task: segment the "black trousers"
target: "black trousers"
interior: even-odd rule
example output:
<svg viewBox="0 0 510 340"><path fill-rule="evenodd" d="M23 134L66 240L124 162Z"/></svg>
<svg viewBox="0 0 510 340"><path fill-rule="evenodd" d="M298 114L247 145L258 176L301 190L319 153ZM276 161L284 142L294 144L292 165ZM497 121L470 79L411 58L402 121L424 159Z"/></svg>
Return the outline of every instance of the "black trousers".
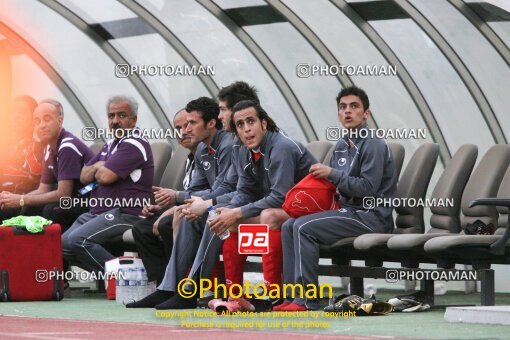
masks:
<svg viewBox="0 0 510 340"><path fill-rule="evenodd" d="M168 216L163 218L158 225L159 237L153 234L153 225L161 214L157 214L153 216L139 221L134 226L132 230L133 235L139 255L145 267L149 281L157 281L158 286L163 279L166 267L169 261L173 245L173 229L172 227L173 215Z"/></svg>
<svg viewBox="0 0 510 340"><path fill-rule="evenodd" d="M89 207L81 207L79 206L68 209L61 209L59 203L52 203L44 206L42 210L42 216L47 219L51 220L55 223L60 224L62 230L62 234L70 228L78 218L80 216L85 213L89 211Z"/></svg>
<svg viewBox="0 0 510 340"><path fill-rule="evenodd" d="M0 221L14 217L21 215L30 216L41 216L58 224L61 226L62 234L71 227L71 226L81 214L88 212L89 209L85 207L73 207L70 209L61 209L58 203L51 203L43 206L37 206L27 207L23 209L19 208L14 209L0 210Z"/></svg>
<svg viewBox="0 0 510 340"><path fill-rule="evenodd" d="M0 210L0 223L4 220L11 219L9 218L15 217L21 215L21 210L20 208L12 209L9 208L9 209Z"/></svg>

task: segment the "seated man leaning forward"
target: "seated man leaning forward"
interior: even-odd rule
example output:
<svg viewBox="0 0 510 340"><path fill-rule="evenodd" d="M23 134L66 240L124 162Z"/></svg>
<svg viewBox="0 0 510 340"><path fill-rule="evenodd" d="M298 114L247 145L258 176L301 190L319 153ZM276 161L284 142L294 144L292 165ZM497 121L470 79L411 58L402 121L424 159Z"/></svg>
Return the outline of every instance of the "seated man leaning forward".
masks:
<svg viewBox="0 0 510 340"><path fill-rule="evenodd" d="M108 101L107 110L108 124L115 138L104 145L98 154L91 159L83 169L81 175L82 184L98 183L98 185L92 192L90 200L90 212L81 215L66 233L62 234L62 241L64 258L71 265L76 265L88 271L95 272L104 271L105 262L115 257L102 246L108 241L131 228L141 217L143 206L149 203L151 195L151 190L154 174L154 164L150 144L145 139L136 138L137 134L132 134L132 130L136 128L138 105L134 99L128 96L114 96Z"/></svg>
<svg viewBox="0 0 510 340"><path fill-rule="evenodd" d="M219 105L211 98L201 97L188 103L186 107L187 115L187 126L185 131L192 140L200 142L195 153L195 160L196 168L189 188L185 191L176 191L168 205L182 204L172 212L176 215L184 202L194 196L209 199L209 195L223 187L224 179L230 167L232 150L232 140L230 135L222 129L222 124L219 118ZM199 245L204 226L198 222L190 224L184 224L179 227L169 261L166 266L162 280L155 292L140 300L126 305L127 308L136 308L157 307L171 298L180 280L185 278L192 264ZM161 224L165 221L164 216L159 225L159 230L171 229L173 225ZM186 299L186 305L188 306L193 299ZM172 242L168 238L165 242ZM146 259L141 258L145 263Z"/></svg>
<svg viewBox="0 0 510 340"><path fill-rule="evenodd" d="M67 207L61 207L59 202L70 197L77 197L77 193L81 186L80 179L80 174L83 167L93 156L92 151L78 138L63 128L64 112L61 103L52 99L45 99L38 104L33 113L34 130L37 136L43 144L45 149L43 158L42 171L38 188L24 195L5 191L0 194L0 208L3 210L16 209L15 215L19 214L19 209L24 208L24 215L40 215L61 225L63 231L67 230L78 217L89 209L85 206Z"/></svg>
<svg viewBox="0 0 510 340"><path fill-rule="evenodd" d="M199 197L208 195L219 188L230 166L231 145L230 136L222 130L222 122L218 119L219 111L219 106L212 98L200 97L186 104L185 125L184 133L189 137L192 144L198 145L194 157L195 168L188 187L183 191L176 191L172 189L161 188L155 195L158 210L162 212L153 224L157 227L158 232L161 236L163 243L170 248L170 262L164 258L158 258L157 248L153 247L153 243L149 243L149 238L139 238L139 232L143 227L142 222L137 223L134 228L135 241L138 249L143 250L140 254L146 268L150 280L156 280L161 283L165 278L184 276L188 270L186 263L190 253L196 252L193 240L178 233L173 248L173 220L179 215L185 200L193 196ZM127 305L128 308L135 307L154 307L154 303L150 294L148 298ZM182 249L186 254L182 254ZM185 273L180 273L181 269Z"/></svg>
<svg viewBox="0 0 510 340"><path fill-rule="evenodd" d="M173 211L166 217L159 219L167 210L157 204L173 198L174 190L160 187L153 187L156 200L156 204L145 207L142 212L145 218L137 222L132 229L133 236L139 256L142 260L147 273L149 281L157 281L158 285L162 281L166 266L170 258L173 246L173 237L174 231L172 227ZM181 146L187 149L189 153L184 164L181 165L185 168L185 175L182 183L184 190L189 190L195 171L195 154L200 141L191 138L186 131L187 127L187 113L185 109L181 109L175 114L173 122L176 130L180 131L181 136L178 141ZM175 176L174 172L171 176Z"/></svg>
<svg viewBox="0 0 510 340"><path fill-rule="evenodd" d="M222 247L226 282L232 304L241 308L249 304L243 298L239 298L241 292L232 289L243 285L243 278L244 264L247 258L247 254L239 254L238 245L238 225L242 223L260 223L269 225L268 253L262 256L262 261L264 280L268 291L275 289L281 284L282 271L281 226L289 217L282 207L287 191L307 175L311 165L317 162L311 153L300 143L290 138L280 131L274 122L256 101L241 101L234 106L231 121L231 128L239 138L244 145L239 154L239 160L244 171L240 172L237 187L237 193L226 207L216 209L220 216L210 222L209 227L215 233L219 235L230 228L230 237L225 240Z"/></svg>
<svg viewBox="0 0 510 340"><path fill-rule="evenodd" d="M319 255L319 244L331 244L343 238L356 236L367 233L388 233L393 226L392 207L379 207L372 210L365 210L362 203L364 197L393 197L396 187L396 171L392 154L385 140L376 138L367 133L358 133L363 129L368 129L367 122L370 113L368 97L364 91L356 87L350 87L342 90L337 97L338 113L340 121L348 135L337 142L329 167L323 164L314 164L310 169L310 173L317 178L326 178L334 184L341 196L340 201L341 209L312 214L295 219L289 219L282 225L282 241L284 260L283 274L284 284L298 284L303 286L303 290L296 289L297 294L293 300L293 291L287 287L285 303L272 308L279 311L301 311L317 309L319 305L317 299L307 299L305 293L309 284L318 285Z"/></svg>

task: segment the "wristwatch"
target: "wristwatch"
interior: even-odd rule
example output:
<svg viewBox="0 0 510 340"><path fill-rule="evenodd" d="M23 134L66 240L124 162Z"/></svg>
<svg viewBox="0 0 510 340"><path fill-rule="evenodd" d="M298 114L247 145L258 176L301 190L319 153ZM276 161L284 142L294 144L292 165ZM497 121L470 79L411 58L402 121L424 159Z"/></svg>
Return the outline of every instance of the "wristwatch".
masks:
<svg viewBox="0 0 510 340"><path fill-rule="evenodd" d="M19 203L20 207L23 207L25 203L24 200L24 195L21 195L21 197Z"/></svg>

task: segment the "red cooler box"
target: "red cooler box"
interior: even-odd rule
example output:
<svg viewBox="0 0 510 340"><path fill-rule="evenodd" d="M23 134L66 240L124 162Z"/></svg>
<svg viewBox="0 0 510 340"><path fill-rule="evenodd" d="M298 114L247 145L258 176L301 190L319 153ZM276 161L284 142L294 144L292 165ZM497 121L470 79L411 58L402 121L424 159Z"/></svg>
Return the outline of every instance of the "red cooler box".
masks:
<svg viewBox="0 0 510 340"><path fill-rule="evenodd" d="M53 224L44 228L42 232L36 234L30 233L23 227L8 227L0 226L0 301L28 301L61 300L63 296L63 290L64 286L62 278L63 262L62 258L61 229L59 224Z"/></svg>

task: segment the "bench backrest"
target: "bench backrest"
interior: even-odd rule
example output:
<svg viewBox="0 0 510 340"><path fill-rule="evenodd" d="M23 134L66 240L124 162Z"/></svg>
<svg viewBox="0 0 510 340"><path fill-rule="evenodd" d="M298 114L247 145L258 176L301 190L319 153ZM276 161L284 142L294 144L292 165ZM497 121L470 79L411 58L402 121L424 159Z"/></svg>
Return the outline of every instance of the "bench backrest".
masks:
<svg viewBox="0 0 510 340"><path fill-rule="evenodd" d="M164 171L160 182L160 186L166 188L170 188L176 190L183 190L183 180L186 173L185 169L186 161L188 155L190 151L182 146L178 146L173 153L172 157L170 158Z"/></svg>
<svg viewBox="0 0 510 340"><path fill-rule="evenodd" d="M153 156L154 164L154 178L153 183L158 186L160 182L166 167L172 155L172 147L168 142L164 141L159 141L151 143L151 147Z"/></svg>
<svg viewBox="0 0 510 340"><path fill-rule="evenodd" d="M461 146L448 163L440 177L432 193L431 199L436 200L437 204L430 207L432 214L430 221L431 228L428 233L441 232L460 233L460 218L461 198L465 188L469 180L477 181L478 179L474 177L470 178L473 169L476 162L478 151L477 146L470 144L466 144ZM449 205L450 202L454 204Z"/></svg>
<svg viewBox="0 0 510 340"><path fill-rule="evenodd" d="M405 150L403 146L401 144L393 142L388 142L388 145L392 153L394 159L396 171L397 171L397 179L399 179L403 163L405 156Z"/></svg>
<svg viewBox="0 0 510 340"><path fill-rule="evenodd" d="M334 148L334 146L332 143L325 141L312 141L306 145L306 147L312 154L317 160L318 162L322 163L329 165L329 161L328 159L328 163L325 163L325 159L328 154L330 150Z"/></svg>
<svg viewBox="0 0 510 340"><path fill-rule="evenodd" d="M398 183L395 197L408 200L411 198L418 200L424 200L430 180L436 164L439 152L439 146L434 143L427 143L420 146L413 155L405 169ZM420 205L413 206L401 204L399 207L394 207L397 213L397 217L395 222L396 228L392 233L423 233L425 228L423 213L424 208Z"/></svg>
<svg viewBox="0 0 510 340"><path fill-rule="evenodd" d="M510 198L510 167L508 167L505 175L499 188L497 198ZM499 213L498 224L498 229L496 230L496 234L502 234L507 226L509 217L508 210L506 207L496 207Z"/></svg>
<svg viewBox="0 0 510 340"><path fill-rule="evenodd" d="M473 172L467 184L462 197L461 206L462 215L461 218L461 226L463 230L467 224L475 222L476 220L480 220L486 224L490 223L497 224L498 214L496 207L492 206L477 206L470 208L468 207L471 201L478 198L485 198L496 197L502 180L510 163L510 146L498 144L491 147L486 153Z"/></svg>

